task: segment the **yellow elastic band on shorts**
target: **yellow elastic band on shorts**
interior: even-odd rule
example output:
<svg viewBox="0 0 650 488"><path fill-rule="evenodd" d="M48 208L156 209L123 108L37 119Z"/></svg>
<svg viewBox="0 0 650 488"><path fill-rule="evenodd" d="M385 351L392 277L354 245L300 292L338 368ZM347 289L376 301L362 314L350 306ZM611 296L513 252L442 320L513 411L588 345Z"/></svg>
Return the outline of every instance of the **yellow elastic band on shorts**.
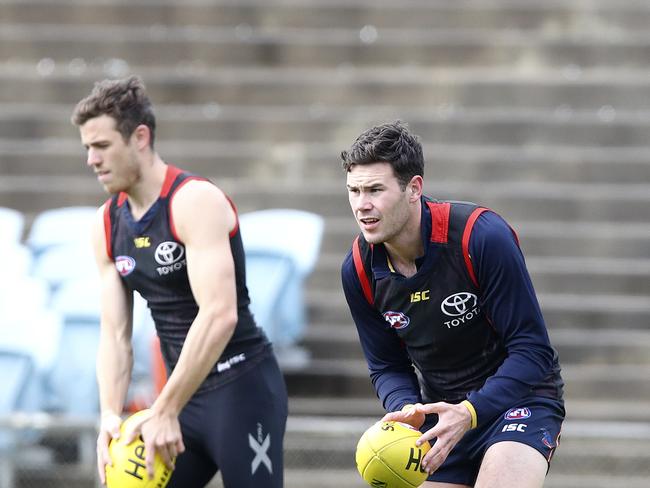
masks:
<svg viewBox="0 0 650 488"><path fill-rule="evenodd" d="M473 429L477 427L477 414L473 405L467 400L463 400L460 404L465 406L469 412L471 416L471 422L470 429Z"/></svg>

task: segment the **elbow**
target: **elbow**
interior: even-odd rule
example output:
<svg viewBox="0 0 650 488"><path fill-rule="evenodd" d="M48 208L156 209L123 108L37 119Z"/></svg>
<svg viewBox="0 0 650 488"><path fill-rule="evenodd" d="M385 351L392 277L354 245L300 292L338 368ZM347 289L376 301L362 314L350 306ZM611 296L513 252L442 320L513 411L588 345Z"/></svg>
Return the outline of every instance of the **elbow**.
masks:
<svg viewBox="0 0 650 488"><path fill-rule="evenodd" d="M209 330L211 331L215 341L218 341L225 336L231 337L234 332L238 319L237 308L234 306L229 306L219 310L216 309L204 310L206 317L206 322L211 324Z"/></svg>

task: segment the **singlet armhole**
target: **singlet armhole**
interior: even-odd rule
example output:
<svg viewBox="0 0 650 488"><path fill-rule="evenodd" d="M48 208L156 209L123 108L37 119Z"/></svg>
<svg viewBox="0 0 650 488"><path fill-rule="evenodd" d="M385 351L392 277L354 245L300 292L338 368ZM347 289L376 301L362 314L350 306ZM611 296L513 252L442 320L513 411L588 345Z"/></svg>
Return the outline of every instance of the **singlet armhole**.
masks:
<svg viewBox="0 0 650 488"><path fill-rule="evenodd" d="M474 210L470 215L467 221L463 232L462 241L462 250L465 263L469 276L474 285L478 288L479 284L477 280L469 251L469 243L473 227L476 221L481 214L488 210L488 208L480 207Z"/></svg>
<svg viewBox="0 0 650 488"><path fill-rule="evenodd" d="M111 218L110 211L112 202L112 198L109 198L104 205L104 210L103 214L105 250L109 259L113 260L112 246L111 231Z"/></svg>

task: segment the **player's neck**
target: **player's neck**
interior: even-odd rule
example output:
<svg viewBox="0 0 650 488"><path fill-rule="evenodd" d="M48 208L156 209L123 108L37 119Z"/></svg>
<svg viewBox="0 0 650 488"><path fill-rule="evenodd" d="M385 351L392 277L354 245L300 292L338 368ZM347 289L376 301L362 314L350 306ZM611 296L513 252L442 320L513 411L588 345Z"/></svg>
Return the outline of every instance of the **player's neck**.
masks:
<svg viewBox="0 0 650 488"><path fill-rule="evenodd" d="M158 199L166 177L168 167L156 153L154 153L151 161L142 165L142 171L140 180L127 191L129 203L132 215L138 221L154 203Z"/></svg>
<svg viewBox="0 0 650 488"><path fill-rule="evenodd" d="M392 265L398 272L407 277L413 276L417 271L415 261L424 254L424 249L421 236L420 227L421 214L419 211L413 214L402 230L392 239L384 243L387 252Z"/></svg>

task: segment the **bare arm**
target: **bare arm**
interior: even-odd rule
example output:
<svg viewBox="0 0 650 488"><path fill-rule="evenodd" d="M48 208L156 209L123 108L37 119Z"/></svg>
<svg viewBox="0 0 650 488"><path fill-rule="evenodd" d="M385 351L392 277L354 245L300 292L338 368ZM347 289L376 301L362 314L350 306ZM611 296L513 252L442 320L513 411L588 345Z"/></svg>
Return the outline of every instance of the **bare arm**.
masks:
<svg viewBox="0 0 650 488"><path fill-rule="evenodd" d="M98 467L101 480L105 482L104 466L111 461L107 451L110 438L119 436L120 417L124 404L130 382L133 360L131 341L132 327L132 295L123 284L114 264L107 254L106 250L102 207L99 211L93 227L92 239L95 257L101 281L101 311L100 338L97 357L97 378L99 390L101 418L101 426L97 444L98 454Z"/></svg>
<svg viewBox="0 0 650 488"><path fill-rule="evenodd" d="M237 322L237 303L234 264L230 247L229 233L235 222L234 212L222 192L210 183L202 181L191 181L181 188L173 198L171 209L177 235L183 242L186 249L188 278L199 310L191 326L177 363L165 386L151 408L154 416L144 424L142 429L147 455L147 465L150 470L153 465L153 447L168 463L184 449L178 424L178 414L199 387L222 353L231 337Z"/></svg>

